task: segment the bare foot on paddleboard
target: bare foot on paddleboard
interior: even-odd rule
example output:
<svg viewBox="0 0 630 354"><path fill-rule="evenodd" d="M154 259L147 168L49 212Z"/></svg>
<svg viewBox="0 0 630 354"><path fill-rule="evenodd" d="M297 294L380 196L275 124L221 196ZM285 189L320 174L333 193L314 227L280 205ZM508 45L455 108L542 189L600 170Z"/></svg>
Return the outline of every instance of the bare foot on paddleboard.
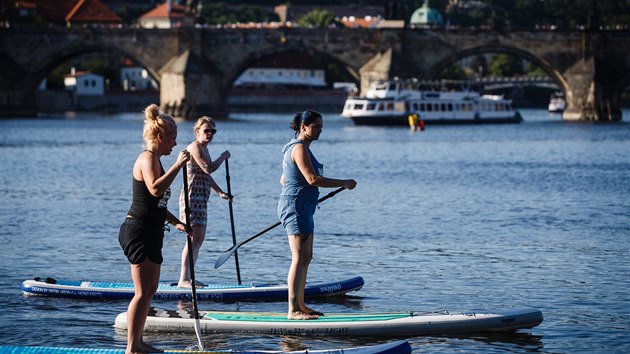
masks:
<svg viewBox="0 0 630 354"><path fill-rule="evenodd" d="M192 282L189 280L183 280L185 281L180 281L177 286L180 288L191 288L192 286ZM197 288L202 288L206 286L206 284L204 284L198 281L195 281L196 287Z"/></svg>
<svg viewBox="0 0 630 354"><path fill-rule="evenodd" d="M311 315L320 316L325 316L324 313L311 309L307 307L305 307L302 311L303 313Z"/></svg>
<svg viewBox="0 0 630 354"><path fill-rule="evenodd" d="M314 320L318 319L318 316L314 314L311 314L300 311L296 311L289 313L287 317L290 320Z"/></svg>

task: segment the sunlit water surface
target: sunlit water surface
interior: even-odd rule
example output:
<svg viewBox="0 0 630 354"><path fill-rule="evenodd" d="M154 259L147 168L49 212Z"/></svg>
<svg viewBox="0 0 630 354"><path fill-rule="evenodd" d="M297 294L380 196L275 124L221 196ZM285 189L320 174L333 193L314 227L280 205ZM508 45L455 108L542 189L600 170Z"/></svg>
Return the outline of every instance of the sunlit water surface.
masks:
<svg viewBox="0 0 630 354"><path fill-rule="evenodd" d="M541 310L546 318L540 326L515 333L450 336L421 336L409 338L415 353L630 353L630 132L630 111L624 110L625 122L613 124L566 123L542 110L523 110L524 123L515 125L428 126L425 132L413 133L404 128L358 127L334 114L326 114L323 135L312 147L327 176L357 179L358 187L327 200L316 213L315 258L309 271L309 280L333 281L361 274L367 282L362 290L347 297L313 301L310 305L324 312L361 312L446 310L487 311L530 306ZM36 276L83 280L130 281L129 266L117 242L117 231L131 203L131 167L142 146L142 113L113 115L0 120L0 187L3 195L0 201L0 345L43 345L99 348L124 347L126 333L113 329L114 316L126 310L127 301L91 301L23 296L18 288L22 281ZM209 150L215 158L225 149L231 150L230 171L237 239L245 239L275 222L282 146L294 135L288 127L291 115L255 114L218 122L219 131ZM239 249L240 271L244 282L284 282L290 257L284 232L278 227ZM311 338L223 334L203 336L206 348L285 350L332 348L381 343L387 338ZM211 224L196 269L198 279L207 282L236 282L234 260L215 271L212 264L232 244L228 204L213 194L208 211ZM185 240L182 234L173 231L165 237L162 281L174 281L178 278L180 252ZM286 311L285 302L248 302L222 303L200 302L200 309ZM160 348L183 349L197 342L194 332L175 334L146 334L146 339ZM192 122L180 122L177 152L192 140ZM171 310L178 304L164 299L153 304ZM225 189L225 168L213 175ZM174 155L162 158L166 167L174 162ZM174 197L180 193L180 179L173 186ZM175 197L169 203L171 211L178 211Z"/></svg>

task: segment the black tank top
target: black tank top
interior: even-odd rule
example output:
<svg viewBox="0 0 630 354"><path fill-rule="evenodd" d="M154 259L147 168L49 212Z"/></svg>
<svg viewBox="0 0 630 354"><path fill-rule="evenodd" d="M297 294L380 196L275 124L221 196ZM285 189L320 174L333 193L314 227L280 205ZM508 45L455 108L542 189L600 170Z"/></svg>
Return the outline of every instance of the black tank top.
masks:
<svg viewBox="0 0 630 354"><path fill-rule="evenodd" d="M128 215L146 222L149 226L157 228L162 228L166 219L167 203L171 193L170 187L161 195L157 197L153 196L149 191L144 181L139 181L133 178L132 189L133 193L132 200L132 204L130 209ZM164 175L164 171L160 162L161 172L160 176Z"/></svg>

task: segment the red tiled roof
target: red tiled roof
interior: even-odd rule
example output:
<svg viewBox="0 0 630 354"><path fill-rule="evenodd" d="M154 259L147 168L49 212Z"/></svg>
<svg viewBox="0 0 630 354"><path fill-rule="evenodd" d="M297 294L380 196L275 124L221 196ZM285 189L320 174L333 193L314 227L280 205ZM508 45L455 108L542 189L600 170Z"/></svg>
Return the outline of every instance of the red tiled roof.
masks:
<svg viewBox="0 0 630 354"><path fill-rule="evenodd" d="M168 1L160 5L159 5L152 10L144 14L141 18L178 18L185 17L185 10L186 10L185 6L174 3L171 3L171 9L170 14L168 10L169 6Z"/></svg>
<svg viewBox="0 0 630 354"><path fill-rule="evenodd" d="M123 20L98 0L57 0L53 1L47 0L33 0L36 4L38 14L43 17L46 21L55 22L109 22L121 22Z"/></svg>
<svg viewBox="0 0 630 354"><path fill-rule="evenodd" d="M68 74L64 75L65 78L72 77L79 77L92 74L94 73L87 71L77 71L73 74Z"/></svg>
<svg viewBox="0 0 630 354"><path fill-rule="evenodd" d="M71 22L110 22L119 23L123 20L98 0L79 0L72 10L66 15L65 20Z"/></svg>
<svg viewBox="0 0 630 354"><path fill-rule="evenodd" d="M15 7L21 9L28 9L33 10L37 8L37 5L35 0L30 1L24 0L19 0L15 2Z"/></svg>

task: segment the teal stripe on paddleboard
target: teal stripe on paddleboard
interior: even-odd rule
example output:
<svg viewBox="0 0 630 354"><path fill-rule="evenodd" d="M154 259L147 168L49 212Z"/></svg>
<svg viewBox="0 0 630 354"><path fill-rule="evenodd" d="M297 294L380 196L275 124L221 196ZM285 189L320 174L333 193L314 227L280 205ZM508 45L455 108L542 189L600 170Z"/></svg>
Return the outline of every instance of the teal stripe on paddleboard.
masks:
<svg viewBox="0 0 630 354"><path fill-rule="evenodd" d="M328 322L355 322L382 321L391 320L409 317L410 315L406 313L383 313L381 314L329 314L322 316L315 320L305 320L303 321ZM263 322L295 322L300 320L291 320L287 319L286 314L244 313L209 313L204 316L204 318L227 321L240 321Z"/></svg>
<svg viewBox="0 0 630 354"><path fill-rule="evenodd" d="M114 289L133 289L134 287L133 283L105 282L88 282L60 280L55 283L56 285L80 287L83 289L95 288ZM202 288L198 288L198 290L209 289L231 289L254 288L262 288L271 286L274 284L210 284ZM158 286L158 290L171 290L190 291L190 288L181 288L165 283L160 283Z"/></svg>
<svg viewBox="0 0 630 354"><path fill-rule="evenodd" d="M54 284L66 286L79 286L83 283L80 281L68 281L60 280L51 284ZM46 284L48 284L47 282Z"/></svg>

